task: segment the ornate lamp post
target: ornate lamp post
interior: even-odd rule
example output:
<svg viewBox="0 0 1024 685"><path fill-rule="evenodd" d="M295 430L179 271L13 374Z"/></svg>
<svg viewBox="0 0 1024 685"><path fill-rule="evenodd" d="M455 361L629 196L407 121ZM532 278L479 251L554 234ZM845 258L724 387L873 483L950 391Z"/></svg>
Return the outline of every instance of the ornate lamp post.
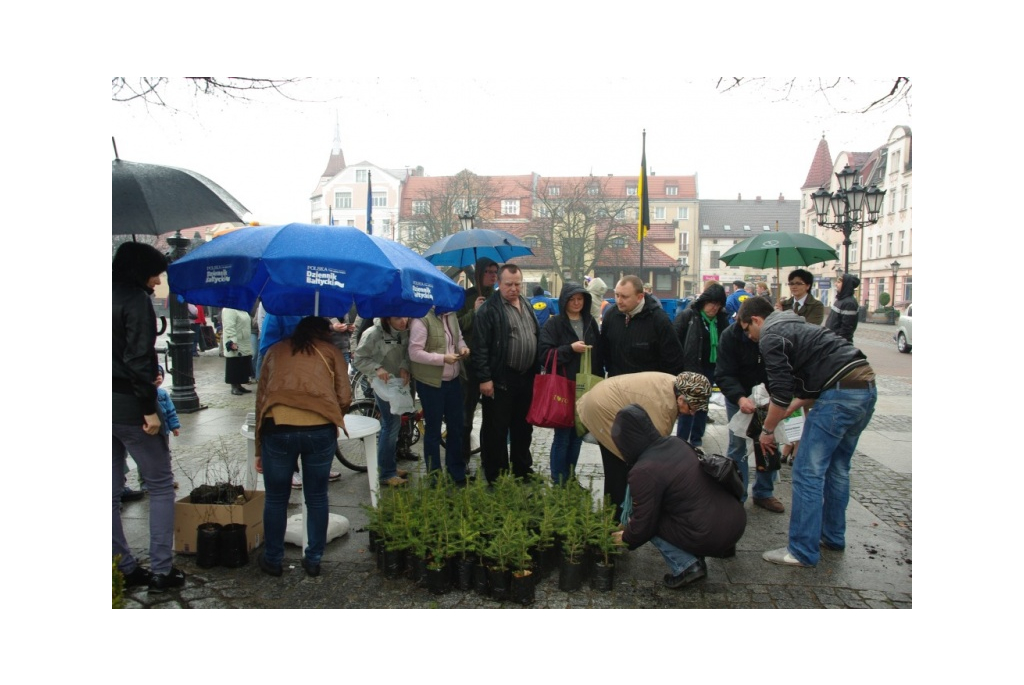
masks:
<svg viewBox="0 0 1024 685"><path fill-rule="evenodd" d="M168 343L168 353L171 361L172 383L170 394L178 413L192 413L206 408L200 401L196 392L192 352L194 343L194 334L189 324L187 304L179 301L178 296L172 294L169 298L169 312L171 319L171 331ZM184 257L190 244L189 239L182 237L180 231L166 241L173 248L171 262Z"/></svg>
<svg viewBox="0 0 1024 685"><path fill-rule="evenodd" d="M467 211L459 215L459 220L461 225L461 229L467 231L473 229L474 216L472 212Z"/></svg>
<svg viewBox="0 0 1024 685"><path fill-rule="evenodd" d="M850 237L853 231L877 223L886 191L880 189L875 185L865 188L856 181L860 169L851 169L849 165L845 165L843 170L835 174L838 180L839 188L835 193L831 193L823 187L811 195L817 216L817 224L843 233L844 239L844 272L849 272L849 250L851 243ZM831 208L831 218L828 212Z"/></svg>
<svg viewBox="0 0 1024 685"><path fill-rule="evenodd" d="M896 288L896 281L898 270L900 266L899 262L894 260L890 265L893 277L892 296L892 308L890 312L890 317L893 323L895 323Z"/></svg>

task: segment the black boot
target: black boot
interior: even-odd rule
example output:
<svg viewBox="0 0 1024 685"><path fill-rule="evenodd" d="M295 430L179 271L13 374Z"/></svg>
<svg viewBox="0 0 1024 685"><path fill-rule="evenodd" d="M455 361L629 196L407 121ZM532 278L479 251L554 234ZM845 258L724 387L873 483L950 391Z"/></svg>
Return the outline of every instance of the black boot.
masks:
<svg viewBox="0 0 1024 685"><path fill-rule="evenodd" d="M232 384L232 388L231 393L234 395L241 395L253 392L252 391L242 387L240 384Z"/></svg>

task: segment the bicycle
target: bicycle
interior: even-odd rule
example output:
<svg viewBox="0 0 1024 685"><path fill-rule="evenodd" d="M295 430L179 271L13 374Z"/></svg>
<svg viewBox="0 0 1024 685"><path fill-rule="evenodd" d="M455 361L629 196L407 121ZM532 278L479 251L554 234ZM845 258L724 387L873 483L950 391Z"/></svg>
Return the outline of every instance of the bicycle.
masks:
<svg viewBox="0 0 1024 685"><path fill-rule="evenodd" d="M343 453L340 444L336 447L335 457L346 467L357 472L367 472L365 449L361 440L353 440ZM402 415L399 441L408 447L417 443L422 435L422 410ZM366 416L380 420L380 411L373 398L362 398L354 401L346 415L355 415ZM348 440L342 436L339 442Z"/></svg>

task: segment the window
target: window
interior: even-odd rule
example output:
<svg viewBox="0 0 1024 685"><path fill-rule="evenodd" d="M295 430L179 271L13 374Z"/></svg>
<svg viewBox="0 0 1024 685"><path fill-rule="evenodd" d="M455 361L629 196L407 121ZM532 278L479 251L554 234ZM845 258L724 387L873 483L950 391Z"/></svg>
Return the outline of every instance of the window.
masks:
<svg viewBox="0 0 1024 685"><path fill-rule="evenodd" d="M654 219L665 220L666 216L666 207L656 207L654 213Z"/></svg>
<svg viewBox="0 0 1024 685"><path fill-rule="evenodd" d="M636 184L626 185L626 196L636 196L638 193L638 187Z"/></svg>
<svg viewBox="0 0 1024 685"><path fill-rule="evenodd" d="M556 196L560 195L560 186L556 185L551 185L553 186L548 186L547 191L548 196Z"/></svg>
<svg viewBox="0 0 1024 685"><path fill-rule="evenodd" d="M322 196L318 196L311 199L311 210L317 210L322 208Z"/></svg>
<svg viewBox="0 0 1024 685"><path fill-rule="evenodd" d="M688 220L688 207L677 207L677 219L682 220Z"/></svg>
<svg viewBox="0 0 1024 685"><path fill-rule="evenodd" d="M869 236L867 244L866 256L867 260L873 258L873 250L874 238Z"/></svg>
<svg viewBox="0 0 1024 685"><path fill-rule="evenodd" d="M893 252L893 233L891 232L887 234L887 256L892 256Z"/></svg>
<svg viewBox="0 0 1024 685"><path fill-rule="evenodd" d="M909 275L907 275L904 280L903 295L903 302L912 302L912 277Z"/></svg>
<svg viewBox="0 0 1024 685"><path fill-rule="evenodd" d="M878 287L878 294L886 292L886 283L887 279L884 277L878 277L876 280Z"/></svg>
<svg viewBox="0 0 1024 685"><path fill-rule="evenodd" d="M770 226L766 225L763 226L763 231L769 231L771 230Z"/></svg>
<svg viewBox="0 0 1024 685"><path fill-rule="evenodd" d="M905 231L899 231L899 250L898 254L902 255L906 254L905 243Z"/></svg>
<svg viewBox="0 0 1024 685"><path fill-rule="evenodd" d="M626 242L624 238L620 236L615 236L610 241L610 246L614 248L620 249L625 248Z"/></svg>
<svg viewBox="0 0 1024 685"><path fill-rule="evenodd" d="M502 215L518 215L520 210L520 200L502 200L501 211Z"/></svg>
<svg viewBox="0 0 1024 685"><path fill-rule="evenodd" d="M619 221L626 220L627 214L625 209L619 209L615 214L614 218ZM633 208L631 217L633 220L637 219L637 210Z"/></svg>
<svg viewBox="0 0 1024 685"><path fill-rule="evenodd" d="M412 208L413 214L417 214L417 215L429 213L430 204L429 200L414 200L412 204Z"/></svg>
<svg viewBox="0 0 1024 685"><path fill-rule="evenodd" d="M639 212L638 208L628 208L625 213L626 218L633 220L638 220L638 216Z"/></svg>
<svg viewBox="0 0 1024 685"><path fill-rule="evenodd" d="M539 238L536 236L526 236L523 240L531 249L539 247Z"/></svg>
<svg viewBox="0 0 1024 685"><path fill-rule="evenodd" d="M353 219L347 219L346 224L348 226L355 226L355 220Z"/></svg>
<svg viewBox="0 0 1024 685"><path fill-rule="evenodd" d="M352 192L335 192L334 208L342 209L351 208L352 206Z"/></svg>
<svg viewBox="0 0 1024 685"><path fill-rule="evenodd" d="M711 230L708 224L704 224L702 227L702 230L707 231Z"/></svg>
<svg viewBox="0 0 1024 685"><path fill-rule="evenodd" d="M749 232L751 229L752 228L748 225L744 225L744 231L745 231Z"/></svg>
<svg viewBox="0 0 1024 685"><path fill-rule="evenodd" d="M387 206L387 191L373 191L372 196L372 205L375 207L383 207Z"/></svg>
<svg viewBox="0 0 1024 685"><path fill-rule="evenodd" d="M719 261L720 251L710 251L710 261L709 268L719 268Z"/></svg>
<svg viewBox="0 0 1024 685"><path fill-rule="evenodd" d="M679 234L679 249L681 253L689 252L689 235L686 231Z"/></svg>
<svg viewBox="0 0 1024 685"><path fill-rule="evenodd" d="M668 291L672 290L671 274L659 274L661 273L655 275L655 290L660 291Z"/></svg>
<svg viewBox="0 0 1024 685"><path fill-rule="evenodd" d="M383 218L380 225L382 230L382 235L390 235L391 230L391 223L390 218Z"/></svg>
<svg viewBox="0 0 1024 685"><path fill-rule="evenodd" d="M724 225L722 230L729 231L731 230L731 226L729 225Z"/></svg>
<svg viewBox="0 0 1024 685"><path fill-rule="evenodd" d="M356 169L356 182L363 183L367 182L368 178L367 174L369 170L363 169Z"/></svg>
<svg viewBox="0 0 1024 685"><path fill-rule="evenodd" d="M888 194L889 202L889 214L893 214L895 212L896 198L896 193L891 190Z"/></svg>
<svg viewBox="0 0 1024 685"><path fill-rule="evenodd" d="M902 212L908 208L909 198L909 186L904 184L901 188L901 204L900 208Z"/></svg>
<svg viewBox="0 0 1024 685"><path fill-rule="evenodd" d="M543 204L538 204L540 205L535 205L537 209L537 216L544 218L550 217L550 211L548 207Z"/></svg>
<svg viewBox="0 0 1024 685"><path fill-rule="evenodd" d="M678 196L678 186L666 185L665 192L667 196Z"/></svg>
<svg viewBox="0 0 1024 685"><path fill-rule="evenodd" d="M590 184L587 188L587 193L592 196L600 194L600 186L596 184Z"/></svg>
<svg viewBox="0 0 1024 685"><path fill-rule="evenodd" d="M889 169L890 173L896 173L902 170L900 168L901 151L894 151L891 157L892 161L892 166L890 170Z"/></svg>
<svg viewBox="0 0 1024 685"><path fill-rule="evenodd" d="M858 242L851 242L849 256L850 254L850 262L855 263L858 261L857 256L857 252Z"/></svg>

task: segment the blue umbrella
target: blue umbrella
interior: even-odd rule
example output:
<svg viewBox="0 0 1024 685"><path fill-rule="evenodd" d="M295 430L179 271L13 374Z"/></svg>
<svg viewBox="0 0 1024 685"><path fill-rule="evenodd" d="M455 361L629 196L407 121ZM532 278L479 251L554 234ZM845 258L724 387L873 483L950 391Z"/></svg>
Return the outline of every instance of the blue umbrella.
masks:
<svg viewBox="0 0 1024 685"><path fill-rule="evenodd" d="M505 263L516 257L534 254L530 247L524 242L510 233L500 230L475 228L454 233L443 238L433 244L424 252L423 257L433 264L440 266L465 267L474 265L482 257L487 257L500 264Z"/></svg>
<svg viewBox="0 0 1024 685"><path fill-rule="evenodd" d="M226 234L200 246L168 268L168 288L191 303L249 310L260 297L267 312L279 315L300 315L344 316L354 302L360 316L423 316L433 305L440 311L459 310L464 300L464 289L416 253L398 244L350 227L293 223L288 225L251 227Z"/></svg>

